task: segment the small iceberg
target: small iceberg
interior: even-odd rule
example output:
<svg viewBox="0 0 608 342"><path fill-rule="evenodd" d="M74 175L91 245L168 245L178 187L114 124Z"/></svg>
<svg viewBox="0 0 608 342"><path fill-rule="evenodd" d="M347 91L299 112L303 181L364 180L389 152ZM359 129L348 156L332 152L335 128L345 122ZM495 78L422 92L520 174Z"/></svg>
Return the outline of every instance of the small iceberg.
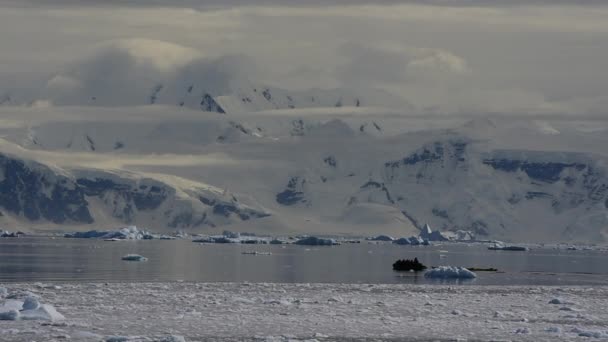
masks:
<svg viewBox="0 0 608 342"><path fill-rule="evenodd" d="M412 245L416 246L421 245L430 245L429 241L418 236L411 236L413 237L405 238L400 238L396 240L393 241L394 244L401 245Z"/></svg>
<svg viewBox="0 0 608 342"><path fill-rule="evenodd" d="M309 236L311 237L306 237L296 241L295 244L297 245L318 246L328 246L339 245L339 243L334 239L329 239L321 238L313 236Z"/></svg>
<svg viewBox="0 0 608 342"><path fill-rule="evenodd" d="M428 271L423 275L427 278L440 279L473 279L477 277L475 273L463 267L445 266L441 266Z"/></svg>
<svg viewBox="0 0 608 342"><path fill-rule="evenodd" d="M128 254L122 257L123 262L124 261L146 261L149 259L145 257L137 254Z"/></svg>
<svg viewBox="0 0 608 342"><path fill-rule="evenodd" d="M489 250L495 250L514 251L527 251L530 249L527 247L511 245L509 247L501 242L495 242L493 246L488 247Z"/></svg>
<svg viewBox="0 0 608 342"><path fill-rule="evenodd" d="M395 240L393 237L386 235L379 235L370 239L370 241L378 241L387 242L391 242Z"/></svg>
<svg viewBox="0 0 608 342"><path fill-rule="evenodd" d="M63 320L66 318L61 314L51 305L45 304L41 304L38 298L33 295L27 295L29 296L19 299L8 299L0 304L0 320L16 321L17 320L33 320L56 321Z"/></svg>
<svg viewBox="0 0 608 342"><path fill-rule="evenodd" d="M135 226L129 226L113 231L99 231L93 230L85 232L80 232L68 233L64 234L64 238L99 238L107 241L128 240L149 240L155 238L152 234L144 230L139 229Z"/></svg>
<svg viewBox="0 0 608 342"><path fill-rule="evenodd" d="M244 255L272 255L272 253L270 252L251 251L250 251L246 251L241 253Z"/></svg>

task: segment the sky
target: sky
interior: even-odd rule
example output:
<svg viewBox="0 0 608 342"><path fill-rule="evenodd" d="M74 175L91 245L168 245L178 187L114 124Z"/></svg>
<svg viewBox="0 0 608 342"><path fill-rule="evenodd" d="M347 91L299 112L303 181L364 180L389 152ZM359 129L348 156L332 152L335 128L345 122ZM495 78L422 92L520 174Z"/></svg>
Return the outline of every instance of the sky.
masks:
<svg viewBox="0 0 608 342"><path fill-rule="evenodd" d="M203 1L189 0L79 0L0 0L0 97L25 98L51 97L77 87L115 87L118 96L127 94L123 90L164 79L179 80L185 77L203 77L221 86L229 79L246 79L288 89L323 88L382 88L404 98L419 113L449 114L458 113L482 114L486 113L608 115L608 19L608 7L603 0L413 0L407 1L321 0L246 0Z"/></svg>

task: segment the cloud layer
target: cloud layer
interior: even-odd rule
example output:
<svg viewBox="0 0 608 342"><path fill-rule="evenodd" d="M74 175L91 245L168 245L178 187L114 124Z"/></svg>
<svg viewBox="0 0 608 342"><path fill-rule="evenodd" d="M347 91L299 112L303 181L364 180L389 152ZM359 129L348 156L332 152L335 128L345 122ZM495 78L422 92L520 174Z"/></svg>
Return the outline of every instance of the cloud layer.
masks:
<svg viewBox="0 0 608 342"><path fill-rule="evenodd" d="M129 1L129 7L118 1L55 1L40 8L42 1L26 0L0 3L0 22L2 53L0 57L0 100L8 94L13 98L47 95L62 98L95 91L95 87L114 87L115 92L109 95L119 105L132 95L150 91L137 86L163 79L206 78L220 89L231 79L249 79L285 88L332 87L380 87L404 97L421 112L446 113L459 112L550 113L604 114L608 81L608 11L604 1L583 0L579 1L424 0L412 1L350 1L308 2L303 8L301 2L269 1Z"/></svg>

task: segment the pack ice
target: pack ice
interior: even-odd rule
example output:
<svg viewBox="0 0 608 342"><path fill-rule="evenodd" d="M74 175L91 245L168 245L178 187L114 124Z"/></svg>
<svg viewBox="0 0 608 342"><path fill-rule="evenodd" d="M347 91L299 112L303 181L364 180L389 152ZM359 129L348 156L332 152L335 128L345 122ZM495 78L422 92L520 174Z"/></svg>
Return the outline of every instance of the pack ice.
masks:
<svg viewBox="0 0 608 342"><path fill-rule="evenodd" d="M8 293L6 288L0 287L0 320L7 320L11 321L22 320L32 320L57 321L65 319L65 317L57 311L52 305L40 303L40 298L34 294L27 292L22 292Z"/></svg>

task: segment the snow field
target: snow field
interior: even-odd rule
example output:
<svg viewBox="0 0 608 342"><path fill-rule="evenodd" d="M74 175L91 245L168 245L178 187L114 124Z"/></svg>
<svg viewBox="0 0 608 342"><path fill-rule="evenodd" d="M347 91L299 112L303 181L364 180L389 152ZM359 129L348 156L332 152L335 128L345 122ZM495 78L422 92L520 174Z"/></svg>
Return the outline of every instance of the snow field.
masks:
<svg viewBox="0 0 608 342"><path fill-rule="evenodd" d="M208 341L254 340L260 341L314 340L325 341L372 338L382 340L447 340L554 341L559 340L588 341L608 337L608 288L601 287L437 286L342 284L310 284L178 283L117 283L65 284L49 286L41 284L11 284L7 286L10 293L16 290L29 291L55 306L67 319L61 322L19 321L0 321L0 341L49 341L69 338L74 341L182 341ZM562 305L550 304L557 297ZM563 311L561 307L569 307L574 311Z"/></svg>

